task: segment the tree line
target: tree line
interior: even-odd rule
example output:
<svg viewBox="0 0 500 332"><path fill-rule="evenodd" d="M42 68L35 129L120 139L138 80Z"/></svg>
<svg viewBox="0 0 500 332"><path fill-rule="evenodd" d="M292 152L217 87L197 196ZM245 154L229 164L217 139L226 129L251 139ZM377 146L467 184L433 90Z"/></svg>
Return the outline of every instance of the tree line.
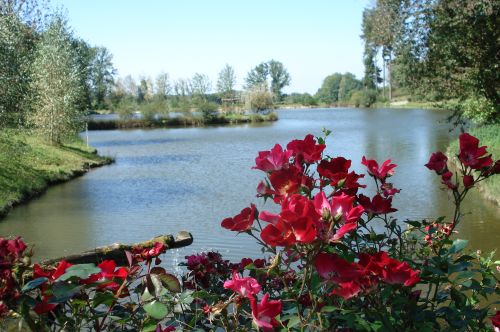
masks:
<svg viewBox="0 0 500 332"><path fill-rule="evenodd" d="M72 135L80 130L85 116L89 110L103 107L112 85L115 70L112 63L112 55L105 47L91 46L72 32L63 14L50 10L47 2L32 0L0 0L0 128L31 128L39 130L52 142L59 143L68 135Z"/></svg>
<svg viewBox="0 0 500 332"><path fill-rule="evenodd" d="M377 0L374 5L364 10L362 25L362 38L364 42L364 61L365 69L363 84L366 89L374 89L382 82L383 94L390 101L396 93L405 95L417 100L439 101L452 99L457 101L456 107L460 113L478 122L498 122L500 117L500 54L499 50L500 32L499 22L500 12L500 2L495 0ZM382 62L382 68L376 64Z"/></svg>

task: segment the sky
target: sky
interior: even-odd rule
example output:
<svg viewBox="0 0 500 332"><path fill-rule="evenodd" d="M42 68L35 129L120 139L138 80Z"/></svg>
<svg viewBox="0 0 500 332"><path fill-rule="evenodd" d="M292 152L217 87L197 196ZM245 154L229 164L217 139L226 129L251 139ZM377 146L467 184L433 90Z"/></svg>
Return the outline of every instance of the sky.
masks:
<svg viewBox="0 0 500 332"><path fill-rule="evenodd" d="M51 0L53 7L63 7L75 35L83 39L93 46L105 46L113 55L113 62L119 76L131 75L137 79L141 76L155 76L161 72L169 73L171 79L190 78L196 73L209 75L215 90L218 74L227 63L234 68L237 78L237 89L241 88L248 72L258 64L272 59L282 62L291 76L291 85L283 90L287 93L300 92L316 93L325 77L336 72L351 72L359 78L363 75L361 28L362 10L369 5L369 0L310 0L306 1L292 0L145 0L141 1L123 0Z"/></svg>

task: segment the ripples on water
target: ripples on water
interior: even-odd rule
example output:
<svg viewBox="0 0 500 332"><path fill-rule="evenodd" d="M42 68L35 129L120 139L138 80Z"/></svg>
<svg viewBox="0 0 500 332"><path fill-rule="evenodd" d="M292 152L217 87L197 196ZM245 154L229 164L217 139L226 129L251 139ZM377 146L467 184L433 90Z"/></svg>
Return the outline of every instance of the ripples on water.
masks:
<svg viewBox="0 0 500 332"><path fill-rule="evenodd" d="M260 250L250 237L223 230L220 226L221 219L234 215L252 202L257 202L260 209L276 209L269 201L264 207L255 197L255 187L264 174L251 168L258 151L271 149L276 142L284 145L290 140L303 137L309 133L320 135L323 127L332 130L326 153L333 157L342 155L353 160L354 171L364 172L360 163L362 155L382 161L390 157L398 165L393 181L402 191L393 204L403 212L396 217L421 218L451 214L449 196L440 189L439 180L434 174L423 167L432 152L444 149L455 133L450 133L448 124L443 121L448 113L425 110L407 110L318 109L279 111L280 121L268 124L216 127L139 130L89 131L90 142L101 154L113 156L116 160L115 164L94 170L85 176L52 188L43 196L26 205L16 208L0 225L0 234L19 234L34 245L38 257L50 257L116 242L132 243L149 239L160 234L177 233L180 229L193 232L194 242L192 246L174 251L167 256L167 261L174 266L188 254L216 247L225 257L236 259L260 255ZM461 231L471 242L472 246L488 250L494 249L500 241L500 224L497 216L498 209L480 199L468 201L464 210L474 212L463 225ZM364 181L370 191L371 181L367 177Z"/></svg>

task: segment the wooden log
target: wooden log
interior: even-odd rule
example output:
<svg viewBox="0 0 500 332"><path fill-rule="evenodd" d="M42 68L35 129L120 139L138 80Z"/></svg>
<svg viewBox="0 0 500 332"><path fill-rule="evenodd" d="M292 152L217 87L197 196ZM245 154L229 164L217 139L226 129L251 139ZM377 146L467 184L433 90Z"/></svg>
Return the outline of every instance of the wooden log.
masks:
<svg viewBox="0 0 500 332"><path fill-rule="evenodd" d="M129 265L124 251L130 251L138 247L145 248L149 248L153 247L154 243L159 242L163 243L168 249L178 248L188 246L193 243L193 238L190 232L184 231L180 231L175 238L171 235L161 235L146 241L133 244L123 244L117 243L107 246L100 247L77 254L73 254L53 259L42 260L39 265L46 266L55 265L63 259L72 264L77 264L92 263L97 264L105 260L114 260L118 266Z"/></svg>

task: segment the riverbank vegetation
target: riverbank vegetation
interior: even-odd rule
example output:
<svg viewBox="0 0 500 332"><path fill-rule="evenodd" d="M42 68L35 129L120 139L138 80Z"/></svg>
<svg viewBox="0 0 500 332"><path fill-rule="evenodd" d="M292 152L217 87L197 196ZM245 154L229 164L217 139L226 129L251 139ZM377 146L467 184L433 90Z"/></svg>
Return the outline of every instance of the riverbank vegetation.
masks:
<svg viewBox="0 0 500 332"><path fill-rule="evenodd" d="M0 217L4 216L12 207L42 193L51 184L62 182L83 174L91 168L110 163L111 159L98 156L94 148L89 148L79 139L68 140L64 143L59 145L52 144L39 134L14 132L13 130L3 130L0 134Z"/></svg>
<svg viewBox="0 0 500 332"><path fill-rule="evenodd" d="M500 13L500 2L490 0L477 0L464 2L459 0L419 1L377 0L372 7L366 8L363 14L362 31L362 38L364 42L364 54L365 74L363 80L365 89L378 89L382 83L382 99L390 103L395 96L395 92L410 101L445 102L451 99L456 100L453 107L458 117L464 116L478 123L498 123L500 116L500 96L499 92L500 80L498 42L500 35L498 20Z"/></svg>
<svg viewBox="0 0 500 332"><path fill-rule="evenodd" d="M277 113L272 112L264 114L255 113L245 114L237 114L233 113L225 114L212 114L208 117L206 114L196 115L191 114L170 118L159 116L156 113L154 118L138 118L122 119L100 120L88 120L88 130L107 130L120 129L143 128L162 128L181 127L194 126L217 125L255 123L278 121Z"/></svg>

